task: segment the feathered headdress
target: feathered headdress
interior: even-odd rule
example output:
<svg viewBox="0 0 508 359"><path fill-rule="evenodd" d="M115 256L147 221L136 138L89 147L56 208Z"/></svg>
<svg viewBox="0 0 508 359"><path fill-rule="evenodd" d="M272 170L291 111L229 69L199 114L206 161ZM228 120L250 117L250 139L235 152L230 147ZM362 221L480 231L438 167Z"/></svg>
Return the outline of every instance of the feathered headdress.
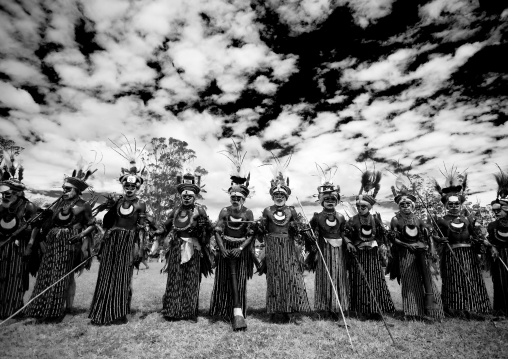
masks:
<svg viewBox="0 0 508 359"><path fill-rule="evenodd" d="M416 188L415 184L410 182L409 178L403 174L399 174L397 178L394 186L390 186L394 197L394 201L398 204L403 197L409 198L412 202L416 202L416 196L415 198Z"/></svg>
<svg viewBox="0 0 508 359"><path fill-rule="evenodd" d="M22 165L15 161L16 154L14 150L9 151L3 150L3 157L2 161L0 165L0 179L2 187L6 186L7 187L15 191L22 191L26 189L25 185L22 182L23 179L24 169Z"/></svg>
<svg viewBox="0 0 508 359"><path fill-rule="evenodd" d="M465 195L467 188L467 173L459 173L456 166L452 165L450 170L447 169L446 165L444 165L444 172L440 169L441 174L445 177L445 182L443 186L440 186L438 182L434 178L434 186L436 190L441 196L441 201L443 204L447 202L449 197L453 196L457 196L461 203L465 202Z"/></svg>
<svg viewBox="0 0 508 359"><path fill-rule="evenodd" d="M108 140L116 147L110 147L121 156L128 161L128 168L121 167L121 175L119 178L120 183L124 183L127 182L136 184L138 188L142 185L144 181L141 176L144 171L144 166L141 161L140 157L144 150L146 145L140 150L137 148L137 144L135 138L133 146L125 135L123 135L127 143L122 147L117 144L110 139ZM142 170L137 169L142 166Z"/></svg>
<svg viewBox="0 0 508 359"><path fill-rule="evenodd" d="M361 186L357 200L362 200L366 201L372 205L376 203L375 199L380 189L380 182L382 177L382 173L380 171L376 171L375 168L371 171L369 170L362 171L359 167L352 165L362 172L361 181Z"/></svg>
<svg viewBox="0 0 508 359"><path fill-rule="evenodd" d="M232 165L232 169L230 175L231 183L231 187L227 190L230 195L236 194L244 197L245 198L249 195L250 191L249 187L250 177L250 173L245 176L244 168L242 166L247 152L242 154L239 145L236 144L234 140L232 140L234 148L228 151L226 150L219 152L231 161Z"/></svg>
<svg viewBox="0 0 508 359"><path fill-rule="evenodd" d="M269 192L271 196L272 195L277 192L283 192L288 198L291 193L291 189L289 187L289 178L285 174L286 169L289 165L292 156L290 155L283 165L278 158L272 153L272 156L274 160L272 164L272 172L273 178L270 182L271 187Z"/></svg>
<svg viewBox="0 0 508 359"><path fill-rule="evenodd" d="M189 191L197 195L201 192L207 192L203 189L206 185L201 185L201 176L196 174L191 164L192 160L185 162L183 166L183 171L176 177L177 187L177 191L181 194L189 194Z"/></svg>
<svg viewBox="0 0 508 359"><path fill-rule="evenodd" d="M326 169L323 169L320 165L316 163L316 168L318 171L318 175L317 175L320 179L320 184L317 188L318 192L318 201L322 203L326 196L332 196L339 200L340 200L340 186L333 184L333 179L338 169L337 166L330 167L326 164Z"/></svg>
<svg viewBox="0 0 508 359"><path fill-rule="evenodd" d="M81 157L77 164L76 169L74 169L71 176L65 177L64 181L69 183L79 190L81 192L85 191L89 186L86 182L97 170L97 169L92 170L93 162L88 163Z"/></svg>
<svg viewBox="0 0 508 359"><path fill-rule="evenodd" d="M494 174L494 176L498 185L497 195L497 199L506 199L508 196L508 174L505 172L496 164L499 170L499 174Z"/></svg>

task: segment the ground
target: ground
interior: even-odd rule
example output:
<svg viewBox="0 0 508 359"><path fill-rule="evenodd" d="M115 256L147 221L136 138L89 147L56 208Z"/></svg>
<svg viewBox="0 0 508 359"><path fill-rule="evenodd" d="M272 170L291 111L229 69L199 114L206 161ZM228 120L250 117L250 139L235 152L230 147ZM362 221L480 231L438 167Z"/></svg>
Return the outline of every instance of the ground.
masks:
<svg viewBox="0 0 508 359"><path fill-rule="evenodd" d="M186 321L168 322L159 314L167 276L160 273L161 263L151 262L149 270L142 270L134 274L133 312L127 324L97 327L92 325L87 317L98 271L98 263L94 262L92 268L77 278L77 288L74 312L58 324L35 324L32 319L22 319L12 320L0 327L0 358L259 358L504 358L508 358L508 321L474 321L447 319L440 323L431 324L403 320L399 314L388 319L393 325L390 329L397 344L393 345L387 332L381 322L348 319L354 350L350 346L344 327L340 327L332 319L324 320L311 313L304 315L300 324L273 324L265 311L266 278L256 276L248 284L248 330L244 332L232 332L230 324L207 316L214 277L203 279L200 295L200 315L197 323ZM400 286L394 281L389 281L389 287L397 309L401 310ZM305 272L305 279L309 298L312 307L314 294L313 273ZM485 277L491 295L491 277Z"/></svg>

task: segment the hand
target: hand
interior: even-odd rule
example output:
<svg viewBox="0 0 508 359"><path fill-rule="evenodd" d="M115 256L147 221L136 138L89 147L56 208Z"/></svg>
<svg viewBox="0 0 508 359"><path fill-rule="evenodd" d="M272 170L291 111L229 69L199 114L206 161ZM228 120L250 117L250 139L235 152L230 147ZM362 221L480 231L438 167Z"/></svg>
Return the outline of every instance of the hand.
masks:
<svg viewBox="0 0 508 359"><path fill-rule="evenodd" d="M23 255L25 256L23 257L30 257L32 254L32 244L29 243L26 247Z"/></svg>
<svg viewBox="0 0 508 359"><path fill-rule="evenodd" d="M448 237L441 237L439 240L439 242L444 243L444 244L449 243Z"/></svg>
<svg viewBox="0 0 508 359"><path fill-rule="evenodd" d="M229 251L225 249L219 249L221 254L222 258L229 258Z"/></svg>
<svg viewBox="0 0 508 359"><path fill-rule="evenodd" d="M79 242L81 240L82 240L83 237L80 232L79 234L77 234L73 236L68 239L68 244L73 244Z"/></svg>
<svg viewBox="0 0 508 359"><path fill-rule="evenodd" d="M202 215L198 217L197 222L198 226L203 227L201 226L205 226L207 222L207 218L204 216Z"/></svg>
<svg viewBox="0 0 508 359"><path fill-rule="evenodd" d="M238 258L241 254L242 253L242 249L238 248L234 248L230 250L229 251L230 257L234 258Z"/></svg>
<svg viewBox="0 0 508 359"><path fill-rule="evenodd" d="M406 243L403 244L403 245L410 253L414 253L415 252L415 248L412 244Z"/></svg>
<svg viewBox="0 0 508 359"><path fill-rule="evenodd" d="M357 249L356 248L351 242L347 242L346 247L347 245L347 251L349 252L356 253Z"/></svg>
<svg viewBox="0 0 508 359"><path fill-rule="evenodd" d="M496 247L492 246L491 249L491 254L493 259L496 260L499 256L499 252Z"/></svg>

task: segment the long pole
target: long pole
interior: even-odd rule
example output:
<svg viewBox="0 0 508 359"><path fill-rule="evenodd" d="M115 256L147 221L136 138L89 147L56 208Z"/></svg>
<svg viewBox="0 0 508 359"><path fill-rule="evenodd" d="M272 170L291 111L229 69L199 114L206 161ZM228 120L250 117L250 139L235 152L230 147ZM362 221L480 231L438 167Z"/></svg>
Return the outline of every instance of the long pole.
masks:
<svg viewBox="0 0 508 359"><path fill-rule="evenodd" d="M57 281L49 286L36 296L29 301L21 308L9 317L0 323L0 327L2 325L17 315L31 303L47 291L63 280L68 276L71 274L80 267L97 255L98 254L93 254L93 255L89 257L83 261L70 271Z"/></svg>
<svg viewBox="0 0 508 359"><path fill-rule="evenodd" d="M351 339L346 321L341 304L339 298L338 293L325 260L318 243L314 232L312 228L309 224L309 226L312 236L317 248L321 258L332 287L334 291L337 303L339 307L346 331L350 344L353 350L355 350ZM299 200L297 196L296 198L304 216L304 217L308 224L309 222L305 214L303 207Z"/></svg>
<svg viewBox="0 0 508 359"><path fill-rule="evenodd" d="M368 282L366 274L363 269L357 258L355 253L351 252L350 253L352 257L353 257L364 280L366 284L370 294L375 304L380 315L384 325L393 343L393 345L396 345L395 341L390 330L382 313L381 307L380 306L371 287L369 282ZM346 209L346 215L350 218L351 218L349 214Z"/></svg>
<svg viewBox="0 0 508 359"><path fill-rule="evenodd" d="M501 262L505 269L508 271L508 267L504 261L499 257L497 259Z"/></svg>

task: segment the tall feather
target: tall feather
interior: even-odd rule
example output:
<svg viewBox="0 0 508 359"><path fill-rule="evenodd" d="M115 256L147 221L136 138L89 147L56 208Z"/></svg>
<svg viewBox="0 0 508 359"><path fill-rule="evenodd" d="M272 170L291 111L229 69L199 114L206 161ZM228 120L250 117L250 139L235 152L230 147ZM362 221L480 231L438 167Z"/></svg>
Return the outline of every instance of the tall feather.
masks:
<svg viewBox="0 0 508 359"><path fill-rule="evenodd" d="M461 182L462 187L462 191L465 195L466 190L467 192L467 187L468 181L467 183L468 176L466 172L463 176L462 183Z"/></svg>
<svg viewBox="0 0 508 359"><path fill-rule="evenodd" d="M439 194L442 195L443 195L442 189L440 185L439 184L436 179L433 179L434 183L434 187Z"/></svg>
<svg viewBox="0 0 508 359"><path fill-rule="evenodd" d="M494 174L494 176L498 185L497 197L500 198L506 198L508 195L508 174L505 172L496 164L499 170L499 174Z"/></svg>

